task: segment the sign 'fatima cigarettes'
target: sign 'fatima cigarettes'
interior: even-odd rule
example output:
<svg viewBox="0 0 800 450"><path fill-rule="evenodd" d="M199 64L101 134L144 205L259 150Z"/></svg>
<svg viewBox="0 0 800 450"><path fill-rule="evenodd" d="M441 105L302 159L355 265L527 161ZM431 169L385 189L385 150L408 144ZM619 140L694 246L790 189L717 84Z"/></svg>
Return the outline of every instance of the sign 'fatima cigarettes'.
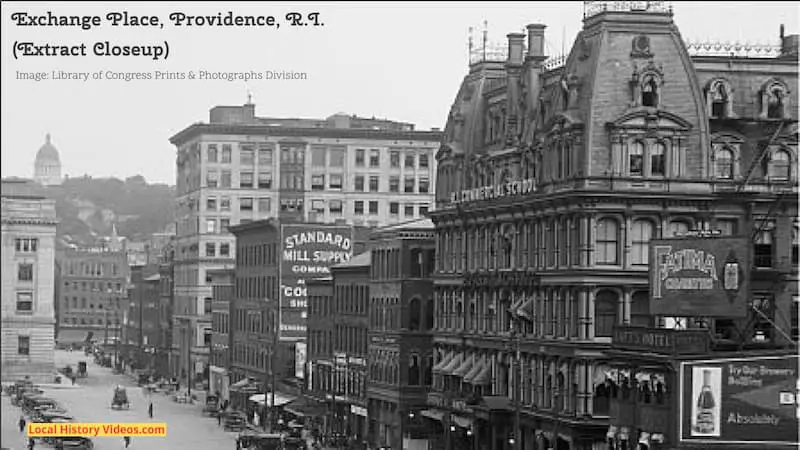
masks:
<svg viewBox="0 0 800 450"><path fill-rule="evenodd" d="M287 341L306 340L307 296L306 280L329 276L331 266L349 261L352 255L353 228L346 226L336 226L319 224L286 224L281 226L282 240L280 278L280 339Z"/></svg>
<svg viewBox="0 0 800 450"><path fill-rule="evenodd" d="M749 266L749 241L745 238L726 238L695 238L651 240L650 247L651 314L670 316L743 317L747 315L747 306L748 278L744 272Z"/></svg>
<svg viewBox="0 0 800 450"><path fill-rule="evenodd" d="M526 179L524 180L517 180L504 183L454 192L451 193L450 203L457 204L469 202L489 200L511 196L524 195L535 191L535 179Z"/></svg>

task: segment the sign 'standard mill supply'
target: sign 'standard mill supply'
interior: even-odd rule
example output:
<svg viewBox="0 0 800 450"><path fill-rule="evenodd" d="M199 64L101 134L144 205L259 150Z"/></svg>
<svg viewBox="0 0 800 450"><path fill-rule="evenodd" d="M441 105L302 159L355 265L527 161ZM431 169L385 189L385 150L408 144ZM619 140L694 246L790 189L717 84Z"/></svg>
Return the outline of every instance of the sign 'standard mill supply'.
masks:
<svg viewBox="0 0 800 450"><path fill-rule="evenodd" d="M797 396L798 364L800 360L799 355L783 355L682 362L680 369L680 391L679 438L682 442L699 444L792 445L796 446L800 437L799 403Z"/></svg>
<svg viewBox="0 0 800 450"><path fill-rule="evenodd" d="M657 315L672 316L738 317L746 317L747 309L748 277L746 273L750 266L750 244L748 239L731 237L712 237L708 238L686 238L651 240L650 245L650 283L651 289L650 312Z"/></svg>
<svg viewBox="0 0 800 450"><path fill-rule="evenodd" d="M307 296L306 280L329 276L331 266L349 261L352 255L353 228L348 226L305 224L283 224L281 228L282 241L280 275L280 327L279 332L281 340L288 341L304 340L306 336Z"/></svg>

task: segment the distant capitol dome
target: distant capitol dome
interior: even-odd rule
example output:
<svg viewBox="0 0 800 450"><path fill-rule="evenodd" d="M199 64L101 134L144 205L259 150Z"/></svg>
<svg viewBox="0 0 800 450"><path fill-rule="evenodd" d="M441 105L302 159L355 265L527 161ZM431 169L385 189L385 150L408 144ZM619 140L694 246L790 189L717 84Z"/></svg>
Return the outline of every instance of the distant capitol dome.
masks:
<svg viewBox="0 0 800 450"><path fill-rule="evenodd" d="M34 180L44 186L55 185L60 185L62 181L60 156L58 151L52 143L49 132L46 136L46 142L38 151L36 157L34 171Z"/></svg>

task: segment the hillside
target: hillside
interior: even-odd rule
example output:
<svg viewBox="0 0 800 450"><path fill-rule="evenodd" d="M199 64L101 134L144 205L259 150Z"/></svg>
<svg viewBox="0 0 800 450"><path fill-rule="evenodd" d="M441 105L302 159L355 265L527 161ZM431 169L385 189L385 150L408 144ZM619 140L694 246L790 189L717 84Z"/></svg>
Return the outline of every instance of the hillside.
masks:
<svg viewBox="0 0 800 450"><path fill-rule="evenodd" d="M174 188L164 184L148 184L142 176L129 177L124 181L113 178L92 178L87 176L80 178L66 178L61 186L52 186L47 188L47 195L56 200L57 213L60 220L58 235L66 241L80 245L93 245L97 236L109 236L115 223L119 235L135 241L146 238L153 233L163 231L173 220L173 212Z"/></svg>

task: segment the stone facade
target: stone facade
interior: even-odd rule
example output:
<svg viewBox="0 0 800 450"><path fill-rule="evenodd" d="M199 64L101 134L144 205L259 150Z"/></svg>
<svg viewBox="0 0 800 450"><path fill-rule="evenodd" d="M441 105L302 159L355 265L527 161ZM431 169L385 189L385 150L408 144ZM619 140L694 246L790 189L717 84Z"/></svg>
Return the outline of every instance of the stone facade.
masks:
<svg viewBox="0 0 800 450"><path fill-rule="evenodd" d="M54 337L55 321L54 302L55 241L57 220L54 201L48 199L28 182L17 180L2 180L2 381L12 381L26 375L39 382L51 382L55 372L54 361Z"/></svg>
<svg viewBox="0 0 800 450"><path fill-rule="evenodd" d="M752 304L765 305L766 320L755 312L735 326L753 333L747 339L765 339L777 346L786 345L786 338L769 322L791 316L797 293L797 204L797 121L788 105L797 105L797 50L768 58L703 56L691 56L674 23L671 11L651 2L639 9L599 8L584 18L584 26L563 65L544 64L544 25L529 25L527 50L522 34L510 33L508 58L503 61L480 60L471 65L452 107L440 153L436 208L431 215L437 234L434 394L429 398L434 422L440 422L446 448L587 449L605 447L610 413L608 383L613 330L620 326L668 327L701 326L713 334L732 325L728 320L654 317L649 311L648 242L653 238L680 236L693 229L706 229L753 239ZM670 447L669 422L644 432L658 435Z"/></svg>

